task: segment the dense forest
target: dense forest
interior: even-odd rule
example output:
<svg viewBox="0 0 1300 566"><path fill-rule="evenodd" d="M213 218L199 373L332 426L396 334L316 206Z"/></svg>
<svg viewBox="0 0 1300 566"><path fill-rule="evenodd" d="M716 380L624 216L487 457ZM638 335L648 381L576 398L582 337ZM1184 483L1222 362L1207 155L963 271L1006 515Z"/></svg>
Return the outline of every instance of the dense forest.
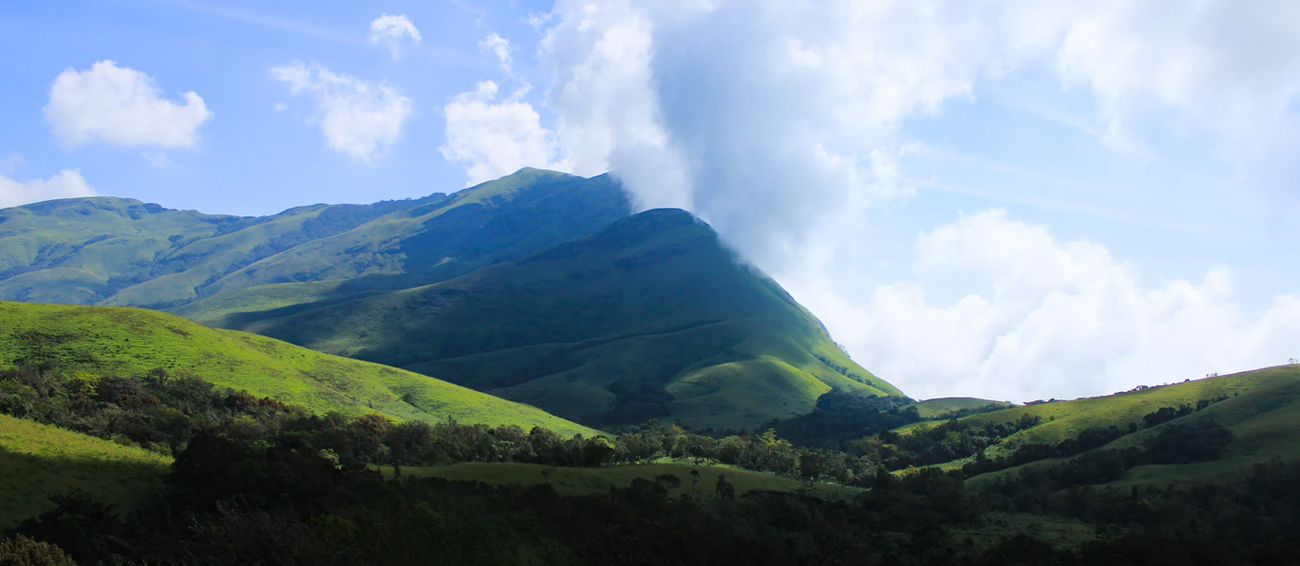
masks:
<svg viewBox="0 0 1300 566"><path fill-rule="evenodd" d="M174 456L165 489L137 510L121 510L81 492L59 496L56 509L18 525L0 547L0 564L262 564L549 563L562 564L1092 564L1096 563L1179 564L1291 563L1300 558L1300 545L1289 535L1300 527L1300 464L1259 465L1248 481L1235 485L1186 489L1139 487L1123 490L1096 487L1141 464L1213 461L1232 441L1232 432L1210 421L1165 426L1138 447L1104 449L1114 439L1191 414L1221 399L1161 409L1128 426L1093 429L1055 445L1027 444L998 459L984 457L984 448L1037 423L1034 419L974 425L952 419L907 435L890 430L920 419L908 399L860 397L839 391L824 395L813 413L743 434L706 434L655 421L607 436L565 438L544 428L388 421L380 416L315 415L274 400L218 388L191 375L157 370L137 377L102 377L41 366L0 372L0 412ZM679 478L638 479L629 487L597 496L562 496L549 487L491 486L401 475L401 467L464 462L518 462L591 467L664 458L718 466L704 489L674 498L668 494ZM1078 522L1110 535L1068 549L1022 535L974 537L970 534L1018 513ZM848 499L823 499L804 493L752 492L738 496L726 479L726 466L869 488ZM977 490L966 487L967 477L1051 458L1053 463L1025 467ZM927 465L973 455L964 468L945 471Z"/></svg>

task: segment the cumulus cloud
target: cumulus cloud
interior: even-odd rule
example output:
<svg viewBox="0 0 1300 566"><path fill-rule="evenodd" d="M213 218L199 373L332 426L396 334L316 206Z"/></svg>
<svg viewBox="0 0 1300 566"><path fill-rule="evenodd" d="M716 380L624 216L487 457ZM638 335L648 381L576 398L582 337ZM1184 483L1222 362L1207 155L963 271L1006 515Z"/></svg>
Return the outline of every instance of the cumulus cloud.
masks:
<svg viewBox="0 0 1300 566"><path fill-rule="evenodd" d="M193 146L197 139L197 129L212 116L200 95L193 92L182 93L183 103L174 102L163 97L153 78L142 72L106 60L93 64L89 70L79 71L70 68L61 73L51 85L48 104L44 111L55 135L71 148L97 138L110 144L122 146L154 146L166 148Z"/></svg>
<svg viewBox="0 0 1300 566"><path fill-rule="evenodd" d="M561 169L568 167L553 161L556 151L551 133L540 125L539 113L522 97L527 90L522 90L503 100L497 101L499 87L494 81L479 82L475 91L460 94L445 106L446 126L446 143L440 149L443 156L450 161L461 163L465 168L469 185L497 178L527 166Z"/></svg>
<svg viewBox="0 0 1300 566"><path fill-rule="evenodd" d="M81 175L78 169L65 169L47 179L37 179L21 182L0 174L0 209L53 199L92 196L96 194Z"/></svg>
<svg viewBox="0 0 1300 566"><path fill-rule="evenodd" d="M1300 296L1278 296L1264 313L1250 316L1232 300L1233 280L1227 268L1213 269L1199 282L1177 280L1150 288L1142 286L1131 267L1113 258L1104 246L1084 241L1058 242L1046 227L1010 220L1002 210L968 216L919 236L915 249L916 280L879 286L865 304L856 304L838 295L823 282L809 278L795 281L796 294L812 297L810 306L823 315L829 327L856 355L858 361L917 397L968 395L1025 400L1108 394L1140 383L1157 384L1225 372L1279 364L1296 355L1300 339ZM926 296L925 284L957 277L969 288L986 289L945 303Z"/></svg>
<svg viewBox="0 0 1300 566"><path fill-rule="evenodd" d="M393 87L380 83L370 83L346 74L336 73L318 65L308 66L298 61L287 65L272 68L270 72L274 79L288 83L292 95L309 94L315 99L319 115L317 119L329 147L362 162L371 163L395 143L412 111L412 102Z"/></svg>
<svg viewBox="0 0 1300 566"><path fill-rule="evenodd" d="M513 61L512 54L515 49L510 41L493 32L479 43L479 48L485 50L491 51L498 59L503 70L508 74L512 73L512 67Z"/></svg>
<svg viewBox="0 0 1300 566"><path fill-rule="evenodd" d="M422 39L420 33L410 20L404 15L390 15L385 13L370 23L370 43L385 45L393 58L401 58L403 47L408 44L418 45Z"/></svg>

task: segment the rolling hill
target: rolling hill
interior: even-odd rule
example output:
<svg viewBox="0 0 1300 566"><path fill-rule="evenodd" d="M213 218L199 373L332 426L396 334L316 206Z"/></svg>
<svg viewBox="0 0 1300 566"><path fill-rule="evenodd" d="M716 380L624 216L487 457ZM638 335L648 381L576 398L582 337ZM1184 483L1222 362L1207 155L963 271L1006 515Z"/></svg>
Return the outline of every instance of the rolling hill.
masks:
<svg viewBox="0 0 1300 566"><path fill-rule="evenodd" d="M712 229L681 210L652 210L622 220L587 238L568 242L521 260L502 263L441 283L338 302L298 305L224 319L233 326L323 351L409 369L543 408L590 425L623 424L661 417L699 427L745 428L811 411L817 397L834 387L898 396L899 391L851 361L831 340L822 325L772 280L737 261L720 244Z"/></svg>
<svg viewBox="0 0 1300 566"><path fill-rule="evenodd" d="M589 179L526 168L513 175L447 196L439 192L423 198L361 205L316 205L296 208L268 217L214 216L111 197L64 199L0 210L0 300L172 308L212 295L258 285L294 282L333 281L329 294L365 292L371 287L394 289L442 280L493 263L522 256L573 238L587 235L630 213L626 198L608 175ZM376 275L363 283L344 287L340 282Z"/></svg>
<svg viewBox="0 0 1300 566"><path fill-rule="evenodd" d="M1145 416L1163 408L1194 407L1201 401L1215 401L1202 409L1151 427L1143 427L1095 450L1120 449L1139 446L1168 427L1211 421L1227 428L1234 436L1222 458L1207 462L1139 466L1128 471L1119 483L1183 484L1233 482L1248 477L1254 465L1276 460L1291 461L1300 456L1300 365L1287 365L1154 387L1145 387L1108 396L1033 404L960 418L958 422L968 424L1015 422L1025 416L1038 417L1039 424L1011 435L986 451L989 457L1004 456L1027 444L1056 444L1076 437L1086 430L1114 426L1124 430L1131 424L1142 424ZM976 477L976 484L1015 473L1018 467ZM921 422L898 431L908 433L941 424L934 422Z"/></svg>
<svg viewBox="0 0 1300 566"><path fill-rule="evenodd" d="M337 411L351 415L377 412L396 419L440 422L452 417L461 422L493 425L517 424L526 430L537 424L567 435L578 433L590 436L596 431L555 417L536 408L496 398L422 375L365 362L324 354L268 338L236 331L212 329L170 314L143 309L114 307L96 307L0 302L0 369L47 363L67 371L84 371L100 375L137 376L156 368L189 371L216 385L276 399L319 413Z"/></svg>

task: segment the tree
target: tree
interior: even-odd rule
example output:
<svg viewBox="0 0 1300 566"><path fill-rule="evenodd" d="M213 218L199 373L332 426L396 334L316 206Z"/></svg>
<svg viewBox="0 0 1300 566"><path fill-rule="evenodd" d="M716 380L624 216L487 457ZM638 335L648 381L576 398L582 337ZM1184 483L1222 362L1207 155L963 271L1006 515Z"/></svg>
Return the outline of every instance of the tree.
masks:
<svg viewBox="0 0 1300 566"><path fill-rule="evenodd" d="M716 495L719 500L734 500L735 496L735 491L734 486L725 480L725 474L719 474L718 481L715 489Z"/></svg>

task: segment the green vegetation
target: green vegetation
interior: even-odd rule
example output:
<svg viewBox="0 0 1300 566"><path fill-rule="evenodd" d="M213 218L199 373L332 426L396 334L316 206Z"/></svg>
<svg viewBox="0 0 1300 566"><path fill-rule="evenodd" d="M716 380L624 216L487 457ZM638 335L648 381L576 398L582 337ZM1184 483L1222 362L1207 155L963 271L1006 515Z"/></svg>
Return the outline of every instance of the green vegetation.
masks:
<svg viewBox="0 0 1300 566"><path fill-rule="evenodd" d="M137 448L125 446L54 427L0 414L0 529L12 527L25 518L53 509L56 505L49 498L77 488L98 498L128 507L140 502L144 496L160 488L172 458Z"/></svg>
<svg viewBox="0 0 1300 566"><path fill-rule="evenodd" d="M1227 428L1236 438L1221 459L1206 463L1163 466L1141 466L1125 474L1125 482L1161 483L1214 482L1238 480L1249 474L1253 466L1277 458L1289 461L1300 457L1300 403L1300 366L1281 366L1155 387L1143 387L1109 396L1066 401L1041 402L990 413L963 417L956 422L966 425L1011 423L1027 417L1037 419L1037 424L1009 436L984 452L988 458L1006 457L1023 447L1033 445L1055 445L1078 438L1089 431L1101 431L1113 426L1121 433L1110 447L1120 449L1141 445L1160 432L1160 426L1148 427L1145 417L1165 409L1176 414L1180 408L1188 415L1172 421L1178 424L1213 421ZM900 428L899 433L910 434L939 425L929 421Z"/></svg>
<svg viewBox="0 0 1300 566"><path fill-rule="evenodd" d="M713 496L719 475L724 477L734 487L736 496L758 491L786 492L791 493L805 491L824 497L850 497L861 490L824 483L816 483L809 489L808 484L792 479L743 469L717 466L697 466L685 464L633 464L594 468L555 467L536 464L467 462L443 466L401 468L401 477L414 478L433 477L456 481L482 482L494 485L549 485L562 495L584 495L608 493L611 488L628 489L637 478L663 483L669 497L693 496ZM383 468L384 476L393 477L393 468Z"/></svg>
<svg viewBox="0 0 1300 566"><path fill-rule="evenodd" d="M0 369L47 365L69 372L78 371L97 376L143 376L156 369L190 373L221 387L246 391L258 397L269 397L322 414L335 411L352 416L375 412L397 419L439 422L452 418L462 422L494 425L543 426L562 433L593 435L594 430L562 420L535 408L497 398L411 372L323 354L264 337L233 331L211 329L172 315L141 309L50 305L0 302Z"/></svg>
<svg viewBox="0 0 1300 566"><path fill-rule="evenodd" d="M596 426L634 424L656 417L700 428L744 429L811 411L818 397L833 388L896 396L899 391L848 359L831 340L820 323L769 278L736 263L711 229L681 210L655 210L629 217L588 238L570 242L522 260L499 264L441 283L340 302L271 311L265 319L245 321L238 327L327 352L401 367L544 408L556 414Z"/></svg>
<svg viewBox="0 0 1300 566"><path fill-rule="evenodd" d="M517 174L448 196L438 193L420 199L382 202L366 205L315 205L295 208L267 217L212 216L193 211L177 211L129 199L102 197L65 199L0 210L0 299L45 302L176 308L208 296L247 287L279 283L330 281L333 295L350 295L376 286L386 289L402 288L445 279L490 264L522 256L594 231L630 212L624 195L607 176L588 179L526 168ZM223 298L218 306L195 307L187 313L206 322L233 307ZM264 307L268 300L254 296L244 307ZM376 276L352 286L340 283L365 276Z"/></svg>

